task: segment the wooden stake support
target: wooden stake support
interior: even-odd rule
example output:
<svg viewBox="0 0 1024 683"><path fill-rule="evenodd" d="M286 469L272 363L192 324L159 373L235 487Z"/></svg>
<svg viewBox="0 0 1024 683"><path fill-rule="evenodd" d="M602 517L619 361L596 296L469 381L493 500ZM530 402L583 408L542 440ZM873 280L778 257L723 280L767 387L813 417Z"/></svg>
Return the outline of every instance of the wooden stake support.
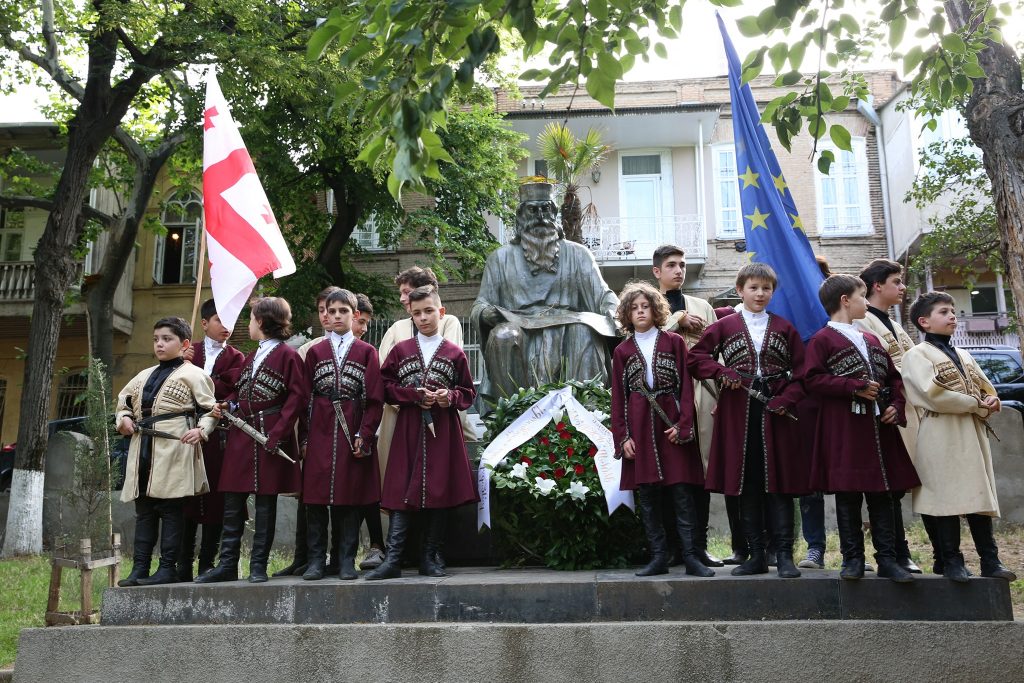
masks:
<svg viewBox="0 0 1024 683"><path fill-rule="evenodd" d="M111 538L112 544L112 553L110 557L99 559L92 559L91 539L81 539L78 559L52 557L52 565L45 621L46 626L92 624L99 623L99 611L92 608L93 569L108 567L108 586L115 587L121 561L121 539L119 533L114 533ZM58 612L63 569L79 570L80 574L81 602L81 610L77 612Z"/></svg>

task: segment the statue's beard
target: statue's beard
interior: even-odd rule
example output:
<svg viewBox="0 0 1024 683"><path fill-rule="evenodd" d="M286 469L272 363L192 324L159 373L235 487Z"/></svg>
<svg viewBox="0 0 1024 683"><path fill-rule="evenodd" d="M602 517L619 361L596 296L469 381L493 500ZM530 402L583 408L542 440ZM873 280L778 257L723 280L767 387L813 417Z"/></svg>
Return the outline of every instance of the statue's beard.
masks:
<svg viewBox="0 0 1024 683"><path fill-rule="evenodd" d="M559 236L557 228L551 223L544 221L539 221L525 228L520 234L520 241L526 261L535 267L531 269L533 275L542 270L550 272L556 272L559 252Z"/></svg>

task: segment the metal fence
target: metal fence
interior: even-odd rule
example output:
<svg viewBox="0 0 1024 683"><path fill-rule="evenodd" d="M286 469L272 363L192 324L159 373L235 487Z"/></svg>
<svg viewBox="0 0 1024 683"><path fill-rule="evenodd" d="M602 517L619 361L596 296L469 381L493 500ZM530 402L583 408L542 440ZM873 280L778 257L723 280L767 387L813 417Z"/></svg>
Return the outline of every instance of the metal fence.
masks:
<svg viewBox="0 0 1024 683"><path fill-rule="evenodd" d="M479 332L470 323L469 319L462 319L461 323L463 332L463 349L468 359L470 370L473 376L475 385L479 385L484 369L484 361L480 346ZM375 317L371 321L363 340L378 348L385 333L395 321L389 318ZM401 323L411 325L410 318L405 318Z"/></svg>

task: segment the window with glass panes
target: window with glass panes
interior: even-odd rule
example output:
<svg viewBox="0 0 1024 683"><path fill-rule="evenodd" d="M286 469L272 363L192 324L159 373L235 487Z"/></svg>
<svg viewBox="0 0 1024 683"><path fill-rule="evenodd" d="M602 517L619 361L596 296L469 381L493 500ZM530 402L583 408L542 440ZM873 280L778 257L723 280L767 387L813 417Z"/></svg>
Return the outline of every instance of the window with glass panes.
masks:
<svg viewBox="0 0 1024 683"><path fill-rule="evenodd" d="M712 145L713 179L717 233L717 238L739 238L743 236L743 229L740 217L740 205L735 153L733 144Z"/></svg>
<svg viewBox="0 0 1024 683"><path fill-rule="evenodd" d="M167 234L157 237L153 278L157 284L186 284L195 282L197 267L198 249L202 217L202 198L196 191L184 191L178 193L165 203L161 219Z"/></svg>
<svg viewBox="0 0 1024 683"><path fill-rule="evenodd" d="M841 150L828 144L822 146L820 151L829 150L836 156L827 176L816 170L819 232L823 235L853 235L866 234L872 231L870 202L868 191L868 177L865 139L861 137L851 140L852 151Z"/></svg>
<svg viewBox="0 0 1024 683"><path fill-rule="evenodd" d="M23 208L2 208L0 212L0 261L22 261L22 248L24 236L25 220L25 212Z"/></svg>

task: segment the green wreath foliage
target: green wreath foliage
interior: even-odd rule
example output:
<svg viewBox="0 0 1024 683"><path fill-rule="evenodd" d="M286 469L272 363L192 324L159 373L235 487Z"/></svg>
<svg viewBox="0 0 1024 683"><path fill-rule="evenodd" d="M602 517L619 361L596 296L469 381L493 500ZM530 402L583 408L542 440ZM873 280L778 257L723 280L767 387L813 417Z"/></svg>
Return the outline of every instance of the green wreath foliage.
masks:
<svg viewBox="0 0 1024 683"><path fill-rule="evenodd" d="M551 421L534 437L509 453L492 471L492 539L504 566L543 565L552 569L571 570L625 567L641 559L643 551L641 527L634 513L622 506L609 516L594 458L597 449L588 437L574 427L565 415L557 421ZM484 439L486 445L546 394L568 386L577 400L609 427L611 391L596 380L583 381L571 380L524 389L499 401L494 411L484 418L487 429Z"/></svg>

